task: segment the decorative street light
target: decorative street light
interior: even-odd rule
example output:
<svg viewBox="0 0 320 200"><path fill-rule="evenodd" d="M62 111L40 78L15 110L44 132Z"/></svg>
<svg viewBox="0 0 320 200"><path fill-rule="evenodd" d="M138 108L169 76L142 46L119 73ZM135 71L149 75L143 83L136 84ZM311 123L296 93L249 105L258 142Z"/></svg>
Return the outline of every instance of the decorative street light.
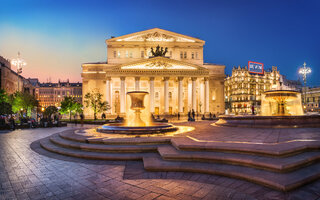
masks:
<svg viewBox="0 0 320 200"><path fill-rule="evenodd" d="M306 66L306 64L304 61L303 68L302 66L299 70L299 75L300 73L303 77L304 84L305 88L304 93L305 91L304 100L304 104L306 104L306 94L307 90L306 92L307 89L306 84L307 78L307 74L311 73L311 68Z"/></svg>
<svg viewBox="0 0 320 200"><path fill-rule="evenodd" d="M21 58L20 57L20 52L18 52L18 58L12 60L11 63L13 65L16 67L17 67L18 81L18 91L20 91L19 82L19 77L22 72L22 67L26 66L28 64Z"/></svg>

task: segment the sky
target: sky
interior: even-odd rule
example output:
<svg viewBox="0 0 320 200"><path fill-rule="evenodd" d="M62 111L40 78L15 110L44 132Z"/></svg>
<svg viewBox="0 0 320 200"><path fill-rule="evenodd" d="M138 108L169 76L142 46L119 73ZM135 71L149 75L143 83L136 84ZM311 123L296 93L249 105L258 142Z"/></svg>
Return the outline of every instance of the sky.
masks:
<svg viewBox="0 0 320 200"><path fill-rule="evenodd" d="M248 61L263 62L266 69L277 65L280 73L293 80L301 79L297 71L305 61L312 71L307 80L309 86L320 86L320 0L196 0L160 0L154 1L126 0L33 0L0 0L0 55L11 60L16 57L19 50L22 58L28 63L21 74L26 77L37 77L41 82L50 80L54 82L60 80L81 81L81 63L105 61L107 49L104 41L112 36L119 36L156 27L198 38L206 41L204 48L204 61L208 63L224 64L226 68L226 74L231 74L233 66L247 66Z"/></svg>

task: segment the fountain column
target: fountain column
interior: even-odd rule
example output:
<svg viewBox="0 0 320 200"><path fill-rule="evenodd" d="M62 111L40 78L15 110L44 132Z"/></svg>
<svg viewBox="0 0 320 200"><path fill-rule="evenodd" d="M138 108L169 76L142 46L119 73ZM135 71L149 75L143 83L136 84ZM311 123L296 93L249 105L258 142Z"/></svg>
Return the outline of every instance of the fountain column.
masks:
<svg viewBox="0 0 320 200"><path fill-rule="evenodd" d="M197 95L196 97L196 82L197 78L195 77L190 78L192 79L192 108L196 113L197 108L196 110L197 107L196 102Z"/></svg>
<svg viewBox="0 0 320 200"><path fill-rule="evenodd" d="M183 112L183 77L178 77L178 112L181 113Z"/></svg>
<svg viewBox="0 0 320 200"><path fill-rule="evenodd" d="M106 82L106 100L110 106L112 104L111 99L111 77L107 77ZM108 113L111 113L111 109L110 110L109 108Z"/></svg>
<svg viewBox="0 0 320 200"><path fill-rule="evenodd" d="M150 91L149 97L150 99L150 112L153 113L154 113L155 109L154 108L154 77L150 77L149 81Z"/></svg>
<svg viewBox="0 0 320 200"><path fill-rule="evenodd" d="M204 79L205 83L205 96L204 105L205 113L209 113L209 80L206 76Z"/></svg>
<svg viewBox="0 0 320 200"><path fill-rule="evenodd" d="M168 83L169 77L164 77L164 113L167 114L169 113L169 101L168 92L169 94L168 89L169 85Z"/></svg>
<svg viewBox="0 0 320 200"><path fill-rule="evenodd" d="M140 91L140 77L135 77L135 91Z"/></svg>
<svg viewBox="0 0 320 200"><path fill-rule="evenodd" d="M125 78L127 77L120 77L121 82L120 87L120 113L123 113L121 114L125 113L126 104L125 100L126 102L125 93L126 93L125 90L126 89L125 86Z"/></svg>

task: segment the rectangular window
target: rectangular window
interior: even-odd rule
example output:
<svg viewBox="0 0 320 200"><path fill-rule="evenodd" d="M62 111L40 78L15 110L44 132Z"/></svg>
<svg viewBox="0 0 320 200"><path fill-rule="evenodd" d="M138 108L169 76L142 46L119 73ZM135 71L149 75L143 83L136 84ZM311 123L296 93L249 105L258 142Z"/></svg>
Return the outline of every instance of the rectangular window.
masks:
<svg viewBox="0 0 320 200"><path fill-rule="evenodd" d="M144 58L144 51L141 51L141 58Z"/></svg>
<svg viewBox="0 0 320 200"><path fill-rule="evenodd" d="M194 59L194 53L193 51L191 55L192 59Z"/></svg>
<svg viewBox="0 0 320 200"><path fill-rule="evenodd" d="M133 56L133 52L130 52L129 55L130 58L134 57Z"/></svg>
<svg viewBox="0 0 320 200"><path fill-rule="evenodd" d="M180 54L180 58L183 59L183 52L181 50Z"/></svg>
<svg viewBox="0 0 320 200"><path fill-rule="evenodd" d="M116 58L116 51L114 51L113 54L114 58Z"/></svg>
<svg viewBox="0 0 320 200"><path fill-rule="evenodd" d="M170 59L172 56L172 51L170 51L169 56L170 54Z"/></svg>
<svg viewBox="0 0 320 200"><path fill-rule="evenodd" d="M196 52L196 59L198 59L198 52Z"/></svg>
<svg viewBox="0 0 320 200"><path fill-rule="evenodd" d="M184 52L184 57L186 60L187 56L187 52Z"/></svg>
<svg viewBox="0 0 320 200"><path fill-rule="evenodd" d="M118 58L120 58L120 54L121 55L119 50L118 53Z"/></svg>
<svg viewBox="0 0 320 200"><path fill-rule="evenodd" d="M128 51L126 49L125 56L127 59L129 56Z"/></svg>

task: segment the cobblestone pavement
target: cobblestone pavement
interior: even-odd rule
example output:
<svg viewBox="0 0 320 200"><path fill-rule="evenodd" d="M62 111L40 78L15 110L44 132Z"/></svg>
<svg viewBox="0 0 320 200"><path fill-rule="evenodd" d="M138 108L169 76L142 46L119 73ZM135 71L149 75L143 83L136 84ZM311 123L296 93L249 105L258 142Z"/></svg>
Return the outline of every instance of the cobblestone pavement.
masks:
<svg viewBox="0 0 320 200"><path fill-rule="evenodd" d="M146 172L143 168L142 162L136 161L123 162L86 160L68 157L51 153L44 150L36 143L32 142L64 130L70 129L70 127L62 128L32 129L0 132L0 200L5 199L98 199L203 199L303 199L305 200L320 199L320 180L314 182L289 193L283 193L258 185L244 181L223 177L211 175L193 173L171 172ZM269 135L275 130L255 130L261 135L265 134L270 136L255 136L265 141L272 137ZM222 135L224 131L233 129L226 129L213 126L212 131ZM310 130L304 129L298 129L301 131L310 137ZM199 131L206 131L201 127L207 125L194 124L199 127ZM278 133L293 135L283 129ZM238 137L239 129L238 132L233 132L234 137ZM248 130L242 129L241 132L248 132ZM315 129L311 131L317 131L320 129ZM315 132L312 137L316 137ZM254 133L253 128L250 132ZM199 139L206 138L204 136Z"/></svg>

